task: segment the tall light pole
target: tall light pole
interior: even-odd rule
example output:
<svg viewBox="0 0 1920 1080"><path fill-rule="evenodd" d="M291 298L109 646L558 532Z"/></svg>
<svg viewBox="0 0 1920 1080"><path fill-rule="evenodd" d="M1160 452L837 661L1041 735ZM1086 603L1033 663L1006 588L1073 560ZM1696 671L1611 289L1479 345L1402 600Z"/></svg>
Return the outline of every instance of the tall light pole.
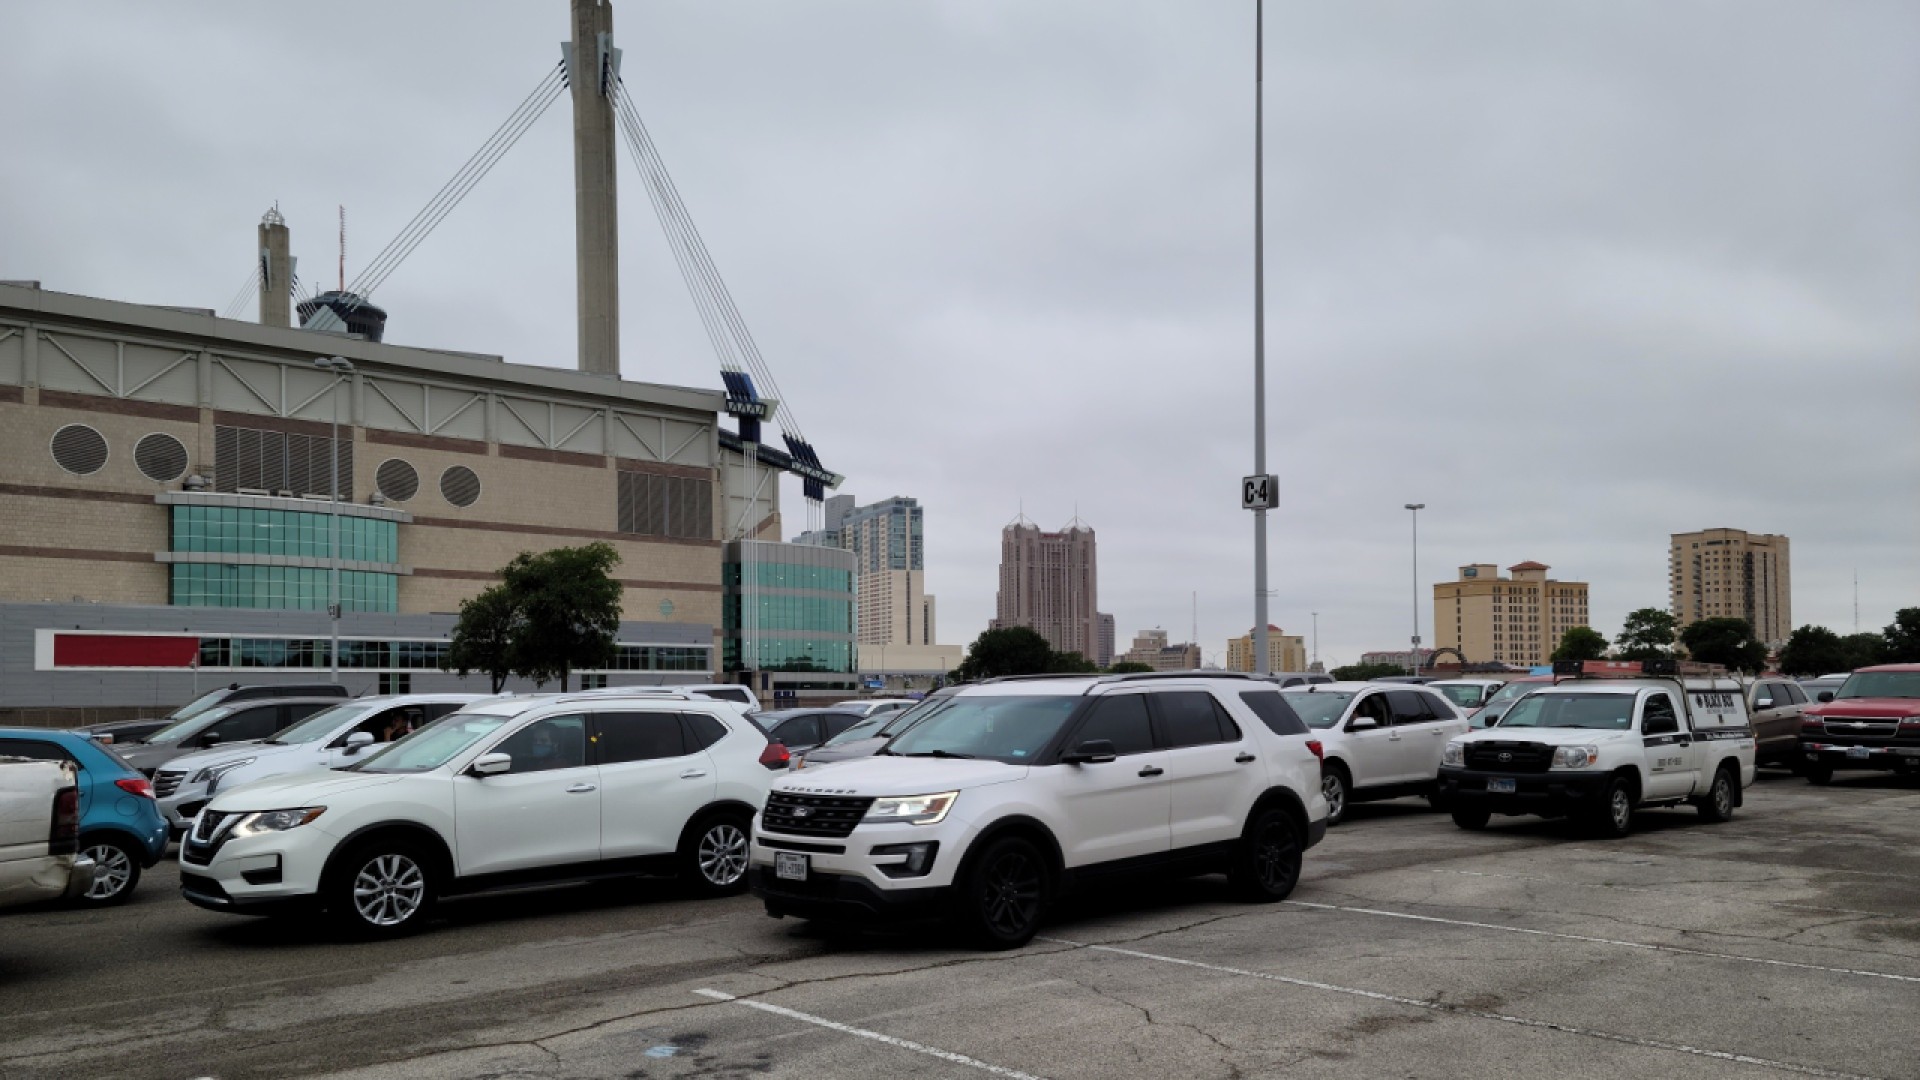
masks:
<svg viewBox="0 0 1920 1080"><path fill-rule="evenodd" d="M339 683L339 662L338 651L341 604L340 594L339 521L338 507L340 498L338 425L340 387L354 370L353 364L342 356L316 357L312 364L333 373L335 380L332 390L333 412L329 451L331 480L330 497L330 561L329 614L331 630L329 658L331 682Z"/></svg>
<svg viewBox="0 0 1920 1080"><path fill-rule="evenodd" d="M1263 131L1263 0L1256 0L1256 69L1254 211L1254 424L1255 428L1254 457L1255 476L1262 479L1263 496L1255 508L1255 614L1253 671L1259 675L1271 672L1268 624L1267 506L1271 504L1273 492L1267 477L1265 437L1264 306Z"/></svg>
<svg viewBox="0 0 1920 1080"><path fill-rule="evenodd" d="M1418 677L1420 670L1419 650L1421 643L1419 605L1418 542L1417 519L1418 511L1425 508L1425 504L1409 503L1403 507L1412 512L1412 549L1413 621L1412 648L1410 653L1411 673Z"/></svg>

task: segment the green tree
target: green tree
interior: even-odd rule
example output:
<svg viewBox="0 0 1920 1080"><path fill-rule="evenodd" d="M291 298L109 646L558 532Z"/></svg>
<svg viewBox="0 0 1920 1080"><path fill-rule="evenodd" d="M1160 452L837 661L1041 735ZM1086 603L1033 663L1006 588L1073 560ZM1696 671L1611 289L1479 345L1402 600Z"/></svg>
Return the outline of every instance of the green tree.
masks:
<svg viewBox="0 0 1920 1080"><path fill-rule="evenodd" d="M1599 659L1605 655L1608 643L1604 637L1589 626L1573 626L1566 630L1558 646L1549 657L1554 661L1582 661Z"/></svg>
<svg viewBox="0 0 1920 1080"><path fill-rule="evenodd" d="M1623 660L1642 661L1671 657L1675 634L1676 622L1671 613L1663 609L1650 607L1635 610L1627 615L1621 632L1615 642L1616 657Z"/></svg>
<svg viewBox="0 0 1920 1080"><path fill-rule="evenodd" d="M570 689L570 674L577 668L611 667L616 654L616 635L620 621L622 585L610 575L621 559L610 543L600 542L573 548L557 548L536 554L521 553L501 571L504 586L520 611L521 622L513 650L515 673L538 683L558 680L562 692Z"/></svg>
<svg viewBox="0 0 1920 1080"><path fill-rule="evenodd" d="M1894 622L1884 629L1885 649L1881 662L1896 663L1920 663L1920 607L1911 607L1897 610Z"/></svg>
<svg viewBox="0 0 1920 1080"><path fill-rule="evenodd" d="M1811 625L1807 625L1793 631L1780 653L1779 661L1781 672L1796 677L1816 676L1848 669L1847 664L1847 650L1840 637L1827 628Z"/></svg>
<svg viewBox="0 0 1920 1080"><path fill-rule="evenodd" d="M1720 664L1732 670L1753 673L1759 673L1765 666L1767 653L1765 644L1754 639L1750 621L1738 618L1719 617L1699 620L1688 625L1681 633L1681 640L1691 659L1704 663Z"/></svg>
<svg viewBox="0 0 1920 1080"><path fill-rule="evenodd" d="M1110 674L1148 673L1156 670L1150 665L1134 661L1116 661L1105 670Z"/></svg>
<svg viewBox="0 0 1920 1080"><path fill-rule="evenodd" d="M453 630L443 669L452 671L464 678L471 672L478 671L488 674L492 693L499 694L514 668L514 651L521 624L519 606L505 585L493 585L461 603L458 620Z"/></svg>
<svg viewBox="0 0 1920 1080"><path fill-rule="evenodd" d="M1864 632L1844 636L1839 639L1844 654L1841 666L1829 669L1830 672L1849 671L1862 667L1888 662L1888 642L1884 634Z"/></svg>
<svg viewBox="0 0 1920 1080"><path fill-rule="evenodd" d="M1069 651L1062 653L1052 653L1049 665L1049 673L1072 674L1087 674L1096 673L1100 670L1092 661L1088 660L1079 651Z"/></svg>
<svg viewBox="0 0 1920 1080"><path fill-rule="evenodd" d="M1054 653L1046 639L1029 627L1005 627L982 632L969 647L966 657L954 674L958 679L968 681L1009 676L1049 673L1054 661Z"/></svg>
<svg viewBox="0 0 1920 1080"><path fill-rule="evenodd" d="M1333 668L1331 674L1336 681L1367 681L1378 677L1403 675L1407 673L1405 666L1394 664L1373 664L1362 663Z"/></svg>

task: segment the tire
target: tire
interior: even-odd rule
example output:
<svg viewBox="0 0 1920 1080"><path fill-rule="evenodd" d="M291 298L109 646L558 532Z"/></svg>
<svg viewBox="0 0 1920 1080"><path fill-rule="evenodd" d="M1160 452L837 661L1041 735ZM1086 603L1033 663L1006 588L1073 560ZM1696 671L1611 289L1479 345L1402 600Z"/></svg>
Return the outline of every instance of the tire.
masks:
<svg viewBox="0 0 1920 1080"><path fill-rule="evenodd" d="M1255 816L1244 832L1228 871L1229 882L1236 895L1249 902L1272 903L1286 899L1297 885L1302 868L1303 848L1298 828L1286 813L1277 809L1268 809Z"/></svg>
<svg viewBox="0 0 1920 1080"><path fill-rule="evenodd" d="M142 875L142 869L138 853L123 840L103 835L81 837L78 854L93 859L96 865L94 882L85 893L75 899L77 905L85 907L105 907L124 903L132 894Z"/></svg>
<svg viewBox="0 0 1920 1080"><path fill-rule="evenodd" d="M1483 809L1469 808L1454 808L1451 812L1452 819L1456 826L1464 830L1473 831L1480 831L1486 828L1491 818L1491 812Z"/></svg>
<svg viewBox="0 0 1920 1080"><path fill-rule="evenodd" d="M1322 793L1328 804L1327 825L1332 827L1344 821L1351 794L1351 780L1344 767L1337 764L1322 766Z"/></svg>
<svg viewBox="0 0 1920 1080"><path fill-rule="evenodd" d="M1022 837L1012 836L993 841L972 862L957 900L956 921L977 946L995 951L1024 947L1036 934L1050 898L1049 869L1040 848Z"/></svg>
<svg viewBox="0 0 1920 1080"><path fill-rule="evenodd" d="M1723 765L1715 774L1709 793L1698 805L1699 814L1703 820L1716 823L1728 821L1733 815L1737 799L1736 783L1731 769Z"/></svg>
<svg viewBox="0 0 1920 1080"><path fill-rule="evenodd" d="M746 814L735 811L721 811L698 819L687 831L679 853L681 879L699 894L711 896L738 894L746 889L751 820Z"/></svg>
<svg viewBox="0 0 1920 1080"><path fill-rule="evenodd" d="M1808 762L1804 767L1803 774L1810 783L1817 786L1826 786L1832 783L1834 772L1832 767L1823 763Z"/></svg>
<svg viewBox="0 0 1920 1080"><path fill-rule="evenodd" d="M343 855L332 869L322 897L330 917L345 932L355 937L394 938L415 932L426 923L438 899L438 862L418 845L402 839L378 840L358 846Z"/></svg>
<svg viewBox="0 0 1920 1080"><path fill-rule="evenodd" d="M1598 806L1588 813L1584 822L1593 833L1604 838L1623 838L1631 833L1631 816L1635 801L1632 783L1621 777L1614 777L1607 786Z"/></svg>

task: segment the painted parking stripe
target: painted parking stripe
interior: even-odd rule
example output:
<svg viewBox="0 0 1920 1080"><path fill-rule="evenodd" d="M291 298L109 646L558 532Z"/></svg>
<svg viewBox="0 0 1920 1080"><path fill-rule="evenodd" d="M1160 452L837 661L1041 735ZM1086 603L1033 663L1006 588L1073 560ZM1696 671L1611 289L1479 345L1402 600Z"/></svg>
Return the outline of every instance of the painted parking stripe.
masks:
<svg viewBox="0 0 1920 1080"><path fill-rule="evenodd" d="M1388 910L1285 900L1288 905L1321 910L1336 911L1413 921L1487 930L1649 951L1750 963L1759 965L1881 979L1920 985L1920 977L1869 970L1838 967L1640 942L1564 933L1467 920L1460 920Z"/></svg>
<svg viewBox="0 0 1920 1080"><path fill-rule="evenodd" d="M1880 1080L1864 1075L1685 1045L1471 1008L1454 1004L1413 998L1304 979L1122 948L1051 938L1039 938L1052 943L1244 977L1426 1010L1557 1032L1621 1044L1773 1069L1801 1075L1842 1080Z"/></svg>
<svg viewBox="0 0 1920 1080"><path fill-rule="evenodd" d="M844 1024L811 1014L753 999L737 997L717 990L702 988L693 993L718 1001L733 1003L843 1033L904 1049L1014 1080L1043 1080L1031 1074L987 1063L958 1053L942 1050L893 1036Z"/></svg>

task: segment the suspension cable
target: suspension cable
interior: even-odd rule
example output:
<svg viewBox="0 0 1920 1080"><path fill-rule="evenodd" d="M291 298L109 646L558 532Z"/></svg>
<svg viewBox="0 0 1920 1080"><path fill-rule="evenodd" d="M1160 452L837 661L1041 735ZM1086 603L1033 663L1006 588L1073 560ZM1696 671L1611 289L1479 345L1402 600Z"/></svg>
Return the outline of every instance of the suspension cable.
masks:
<svg viewBox="0 0 1920 1080"><path fill-rule="evenodd" d="M227 319L236 318L245 305L254 295L260 285L261 271L257 261L244 283L222 310L221 317Z"/></svg>

